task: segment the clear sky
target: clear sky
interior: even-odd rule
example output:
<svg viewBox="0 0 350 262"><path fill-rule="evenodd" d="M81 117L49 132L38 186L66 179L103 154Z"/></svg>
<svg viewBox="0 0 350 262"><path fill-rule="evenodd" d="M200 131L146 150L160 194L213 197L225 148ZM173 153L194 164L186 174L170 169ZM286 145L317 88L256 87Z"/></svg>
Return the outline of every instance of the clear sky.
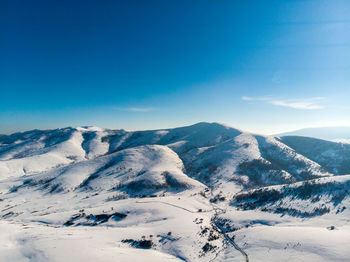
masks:
<svg viewBox="0 0 350 262"><path fill-rule="evenodd" d="M94 125L113 128L142 129L164 128L196 123L200 121L221 122L243 129L267 134L307 127L345 125L350 125L350 1L346 0L238 1L173 1L49 0L37 1L0 0L0 134L27 129L85 125Z"/></svg>

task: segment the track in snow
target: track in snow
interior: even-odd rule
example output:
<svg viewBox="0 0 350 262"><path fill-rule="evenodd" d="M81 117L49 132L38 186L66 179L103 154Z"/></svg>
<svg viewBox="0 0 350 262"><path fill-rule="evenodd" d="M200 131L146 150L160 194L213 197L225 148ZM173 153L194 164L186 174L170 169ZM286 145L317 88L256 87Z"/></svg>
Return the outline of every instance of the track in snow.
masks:
<svg viewBox="0 0 350 262"><path fill-rule="evenodd" d="M213 228L220 234L224 236L224 237L227 241L229 243L244 256L246 262L249 262L249 258L247 253L240 247L238 245L232 238L227 235L224 231L216 222L217 216L226 212L225 210L213 207L213 210L201 211L201 213L215 211L215 215L211 219L211 223ZM172 206L186 211L192 213L198 213L198 211L193 211L183 207L173 204L161 201L160 201L154 200L156 201L136 201L136 203L159 203ZM216 210L220 210L221 212L220 213Z"/></svg>
<svg viewBox="0 0 350 262"><path fill-rule="evenodd" d="M228 242L229 243L244 256L246 262L249 262L249 258L247 253L240 247L239 247L237 243L235 243L234 239L233 239L227 234L224 231L221 227L221 226L216 223L217 216L226 212L225 210L216 208L215 210L215 214L212 218L211 221L212 225L216 230L219 233L224 236L224 237ZM222 212L217 212L217 210L219 210Z"/></svg>

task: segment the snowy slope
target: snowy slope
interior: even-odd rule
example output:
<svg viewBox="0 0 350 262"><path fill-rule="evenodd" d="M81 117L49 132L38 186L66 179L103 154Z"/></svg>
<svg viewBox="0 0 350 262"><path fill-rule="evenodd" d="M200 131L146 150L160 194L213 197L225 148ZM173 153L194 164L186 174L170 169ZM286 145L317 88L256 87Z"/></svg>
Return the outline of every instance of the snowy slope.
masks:
<svg viewBox="0 0 350 262"><path fill-rule="evenodd" d="M350 175L345 175L341 176L320 178L292 184L265 187L240 193L234 196L232 204L242 209L260 209L266 211L271 211L277 213L303 217L317 216L329 213L340 213L350 207Z"/></svg>
<svg viewBox="0 0 350 262"><path fill-rule="evenodd" d="M14 177L49 171L54 168L67 166L77 162L93 159L104 154L110 154L125 149L145 145L164 145L175 151L183 161L188 174L193 177L210 186L219 178L223 177L227 180L233 180L234 184L246 187L255 187L262 184L266 185L298 181L308 178L331 175L326 172L316 163L299 154L274 138L257 136L223 125L215 123L201 123L191 126L165 130L128 132L120 130L104 130L96 128L70 128L51 131L36 131L12 135L2 140L1 149L2 155L0 164L1 178ZM262 165L259 171L266 169L262 179L255 169L256 165Z"/></svg>
<svg viewBox="0 0 350 262"><path fill-rule="evenodd" d="M48 131L41 131L35 130L31 132L20 133L7 136L0 137L0 178L14 177L48 171L54 168L71 164L75 162L80 161L101 155L107 152L108 148L108 144L101 142L101 137L104 133L101 129L89 128L66 128Z"/></svg>
<svg viewBox="0 0 350 262"><path fill-rule="evenodd" d="M51 261L55 262L72 261L84 261L88 262L105 261L107 262L112 261L129 261L133 262L138 261L157 261L161 262L166 261L176 262L181 260L173 256L153 250L140 249L136 249L123 245L115 245L114 231L104 229L93 232L84 230L60 229L39 225L33 225L29 226L24 224L0 222L0 229L2 233L0 236L1 247L0 245L0 262L11 261L29 261L44 262Z"/></svg>
<svg viewBox="0 0 350 262"><path fill-rule="evenodd" d="M147 131L141 131L133 132L122 142L110 150L117 151L124 148L128 148L140 145L155 144L165 145L174 150L183 161L188 175L210 186L214 184L219 180L220 182L225 181L233 184L232 191L242 187L256 187L262 184L266 185L299 181L308 178L312 178L332 175L325 171L321 166L299 154L284 144L272 137L262 137L223 125L215 123L200 123L192 126L165 130ZM258 163L263 167L257 172L255 167ZM261 172L264 168L266 171L262 179L260 179ZM113 135L108 141L113 141ZM120 136L115 137L120 142Z"/></svg>
<svg viewBox="0 0 350 262"><path fill-rule="evenodd" d="M143 146L122 150L115 153L99 157L92 160L81 161L67 166L56 168L48 172L27 176L22 186L19 186L17 190L23 187L39 187L48 192L58 192L92 190L97 191L124 191L133 194L141 194L147 192L156 192L163 189L173 190L194 187L205 187L202 184L188 177L182 172L183 168L183 163L173 151L167 147L154 145L150 146Z"/></svg>
<svg viewBox="0 0 350 262"><path fill-rule="evenodd" d="M281 261L281 257L298 257L300 261L325 261L333 256L335 261L341 261L349 255L348 251L338 246L350 244L348 238L337 239L332 245L324 246L333 231L326 228L334 224L338 233L332 235L344 236L349 232L350 188L350 175L346 175L348 168L348 147L344 144L309 138L260 136L217 123L199 123L191 126L160 130L136 131L114 130L95 127L82 127L40 131L36 130L26 132L0 136L0 226L4 232L0 249L0 259L17 261L108 261L114 256L120 261L180 261L245 261L244 249L252 261L264 261L264 254L271 252L270 261ZM87 245L90 250L69 256L61 251L80 249ZM321 237L307 238L301 228L305 225L306 231ZM323 250L317 250L316 245L322 245ZM295 228L295 237L289 236ZM8 232L17 232L12 237Z"/></svg>
<svg viewBox="0 0 350 262"><path fill-rule="evenodd" d="M297 152L311 159L319 164L330 172L338 175L349 174L350 172L350 144L344 143L327 141L314 138L298 136L286 136L279 139L285 144L286 144L292 148Z"/></svg>

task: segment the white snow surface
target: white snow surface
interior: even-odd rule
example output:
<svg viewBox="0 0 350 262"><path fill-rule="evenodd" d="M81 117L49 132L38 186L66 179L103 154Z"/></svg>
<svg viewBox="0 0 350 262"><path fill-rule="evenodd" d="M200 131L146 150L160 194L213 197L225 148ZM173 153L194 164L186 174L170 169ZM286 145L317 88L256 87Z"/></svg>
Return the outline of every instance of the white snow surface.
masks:
<svg viewBox="0 0 350 262"><path fill-rule="evenodd" d="M350 178L348 174L347 147L328 141L311 140L313 148L319 148L313 153L299 137L284 142L283 138L256 135L218 123L199 123L195 125L171 129L127 132L123 130L113 130L94 127L81 127L50 130L36 130L4 136L0 136L0 246L0 261L221 261L245 261L243 254L229 240L229 236L248 256L250 261L348 261L350 241ZM344 155L340 162L339 154Z"/></svg>

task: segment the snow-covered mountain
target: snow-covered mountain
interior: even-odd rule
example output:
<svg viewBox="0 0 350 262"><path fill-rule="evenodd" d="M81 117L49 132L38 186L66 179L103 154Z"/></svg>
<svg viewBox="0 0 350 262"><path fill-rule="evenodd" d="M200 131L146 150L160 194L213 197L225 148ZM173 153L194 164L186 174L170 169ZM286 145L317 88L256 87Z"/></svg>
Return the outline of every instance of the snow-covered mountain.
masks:
<svg viewBox="0 0 350 262"><path fill-rule="evenodd" d="M329 245L320 252L315 251L316 246L324 243L333 231L327 229L328 224L337 224L337 230L344 230L346 236L336 240L337 247L350 243L348 218L350 205L349 197L350 149L348 144L298 136L277 137L256 135L218 123L200 123L190 126L161 130L135 131L115 130L92 127L65 128L52 130L37 130L0 136L0 227L16 231L16 237L4 236L3 242L14 248L0 247L0 256L13 261L109 261L113 255L121 261L140 261L144 256L153 261L179 260L190 261L230 261L234 259L245 261L247 256L253 261L266 261L267 251L271 251L269 261L281 261L281 256L286 257L300 256L298 261L321 261L333 254L332 261L342 261L350 255L346 248L334 251L335 246ZM327 230L323 238L313 242L300 232L299 244L293 242L293 249L284 248L290 235L280 236L279 243L273 242L274 235L278 227L291 226L297 230L305 224ZM68 257L61 250L77 247L91 246L89 256L84 254ZM263 227L269 227L263 242L259 242L253 235ZM242 239L242 231L249 236L247 240ZM44 226L54 236L45 234ZM75 235L79 242L68 236Z"/></svg>
<svg viewBox="0 0 350 262"><path fill-rule="evenodd" d="M339 142L350 143L350 127L348 126L340 126L338 127L326 127L310 128L306 128L289 132L282 133L275 136L301 136L312 137L322 139Z"/></svg>
<svg viewBox="0 0 350 262"><path fill-rule="evenodd" d="M172 154L183 161L184 169L188 175L210 186L216 184L218 180L231 181L235 184L245 187L251 187L292 182L329 175L320 165L298 153L278 139L251 134L226 126L215 123L200 123L192 126L165 130L128 132L121 130L104 130L97 128L69 128L47 131L35 131L3 136L0 141L0 163L1 177L16 177L46 172L54 170L59 173L61 169L77 169L76 162L83 166L97 166L100 170L121 165L113 162L114 156L119 156L125 149L134 150L140 146L139 155L135 155L134 161L149 154L141 146L160 145L165 149L153 158L158 159L163 155ZM96 168L87 172L84 179L96 172ZM131 163L126 167L132 167Z"/></svg>
<svg viewBox="0 0 350 262"><path fill-rule="evenodd" d="M336 143L332 142L309 137L289 136L279 138L282 142L292 148L297 152L316 162L328 171L337 175L350 174L350 144L338 142Z"/></svg>

